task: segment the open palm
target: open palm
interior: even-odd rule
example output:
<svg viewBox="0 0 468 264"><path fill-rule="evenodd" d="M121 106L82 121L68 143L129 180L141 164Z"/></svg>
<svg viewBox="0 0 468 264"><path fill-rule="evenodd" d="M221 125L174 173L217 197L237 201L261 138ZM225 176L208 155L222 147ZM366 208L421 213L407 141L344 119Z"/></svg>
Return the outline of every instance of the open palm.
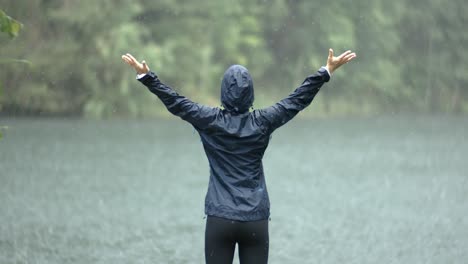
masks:
<svg viewBox="0 0 468 264"><path fill-rule="evenodd" d="M333 49L329 49L329 53L327 61L327 67L331 73L333 72L341 66L347 63L356 57L355 53L349 50L336 57L334 55Z"/></svg>
<svg viewBox="0 0 468 264"><path fill-rule="evenodd" d="M150 70L148 66L144 60L141 62L140 62L134 58L131 54L127 53L128 54L122 55L122 60L132 67L136 70L137 74L145 74L149 72Z"/></svg>

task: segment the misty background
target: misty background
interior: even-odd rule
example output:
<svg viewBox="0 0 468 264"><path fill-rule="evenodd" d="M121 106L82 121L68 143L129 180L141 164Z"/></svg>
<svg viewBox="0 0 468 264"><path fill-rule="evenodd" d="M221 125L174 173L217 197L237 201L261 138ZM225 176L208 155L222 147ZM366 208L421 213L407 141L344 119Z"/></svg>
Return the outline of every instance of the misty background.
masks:
<svg viewBox="0 0 468 264"><path fill-rule="evenodd" d="M393 263L412 264L467 263L468 257L468 65L468 15L468 5L461 1L419 0L372 1L246 0L239 1L215 0L194 1L170 0L0 0L0 49L0 263L204 263L204 198L208 184L209 168L199 137L190 125L169 114L160 101L135 79L135 72L120 59L127 51L140 60L145 60L164 82L192 100L212 106L220 106L220 82L225 69L232 64L244 64L253 75L255 94L254 108L270 106L290 93L309 75L326 63L329 47L337 54L349 49L357 53L357 58L337 70L308 107L295 119L274 133L263 163L271 201L270 242L270 263Z"/></svg>
<svg viewBox="0 0 468 264"><path fill-rule="evenodd" d="M147 117L167 115L162 106L136 82L133 70L121 62L120 56L128 52L140 60L144 59L163 81L191 99L213 106L219 106L220 80L225 69L232 64L243 64L252 72L256 94L255 108L266 107L286 96L310 74L326 63L328 48L333 48L337 54L349 49L357 52L358 58L338 71L314 103L313 110L308 109L303 114L313 116L336 116L390 114L403 112L432 113L468 113L468 54L465 49L468 44L468 34L466 30L468 6L458 1L325 1L276 0L242 1L213 0L197 1L167 0L162 1L88 0L23 0L19 1L2 1L0 8L25 25L16 39L10 41L5 33L0 36L1 45L0 58L28 59L32 65L18 63L0 64L1 110L4 115L38 115L102 117Z"/></svg>

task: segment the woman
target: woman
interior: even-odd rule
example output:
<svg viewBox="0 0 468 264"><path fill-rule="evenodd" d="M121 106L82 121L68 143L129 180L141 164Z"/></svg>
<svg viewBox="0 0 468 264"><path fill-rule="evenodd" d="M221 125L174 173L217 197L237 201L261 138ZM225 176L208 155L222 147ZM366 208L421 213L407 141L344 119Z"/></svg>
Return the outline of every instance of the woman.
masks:
<svg viewBox="0 0 468 264"><path fill-rule="evenodd" d="M207 264L217 264L232 263L236 242L238 245L240 264L258 264L267 263L269 245L268 220L270 213L270 205L262 165L262 158L267 147L272 132L289 121L300 111L309 105L323 84L329 80L331 73L357 56L349 50L337 57L333 56L333 50L330 49L326 67L321 68L314 74L307 77L300 87L283 100L267 108L249 111L253 104L254 99L253 82L247 69L239 65L230 66L225 73L221 85L221 100L223 108L211 107L196 103L180 95L159 80L155 73L151 71L145 61L139 62L130 54L123 55L122 59L136 70L138 80L160 99L171 113L192 124L199 134L209 162L210 170L210 180L205 202L205 213L207 217L205 236L205 259Z"/></svg>

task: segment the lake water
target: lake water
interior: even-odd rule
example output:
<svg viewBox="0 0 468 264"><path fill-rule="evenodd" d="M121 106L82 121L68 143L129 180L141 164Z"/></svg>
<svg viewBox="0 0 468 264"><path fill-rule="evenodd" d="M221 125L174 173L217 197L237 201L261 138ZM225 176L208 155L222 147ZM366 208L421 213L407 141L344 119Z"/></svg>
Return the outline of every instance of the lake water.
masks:
<svg viewBox="0 0 468 264"><path fill-rule="evenodd" d="M204 198L208 181L209 168L197 133L188 125L174 118L169 120L138 120L89 121L77 119L0 119L0 126L8 126L0 143L0 263L204 263ZM270 227L270 263L361 263L468 263L468 117L393 116L368 118L296 120L275 132L264 159L264 166L272 205Z"/></svg>

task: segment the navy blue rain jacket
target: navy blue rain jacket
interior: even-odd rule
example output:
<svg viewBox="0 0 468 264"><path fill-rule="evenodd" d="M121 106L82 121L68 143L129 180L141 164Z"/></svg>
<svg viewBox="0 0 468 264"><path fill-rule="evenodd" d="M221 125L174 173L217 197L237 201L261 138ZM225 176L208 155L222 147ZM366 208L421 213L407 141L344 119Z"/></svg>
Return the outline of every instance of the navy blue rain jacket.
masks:
<svg viewBox="0 0 468 264"><path fill-rule="evenodd" d="M162 101L170 112L188 122L198 131L209 162L210 170L210 176L208 189L205 201L205 214L240 221L252 221L268 219L270 214L270 204L262 164L262 158L269 142L272 132L289 121L299 112L310 104L322 85L330 79L328 72L323 67L316 73L307 77L302 84L286 98L267 108L249 111L253 104L254 98L253 81L247 69L239 65L233 65L225 72L221 86L221 100L223 108L205 106L194 102L185 97L180 95L171 88L161 82L154 72L150 72L139 80Z"/></svg>

